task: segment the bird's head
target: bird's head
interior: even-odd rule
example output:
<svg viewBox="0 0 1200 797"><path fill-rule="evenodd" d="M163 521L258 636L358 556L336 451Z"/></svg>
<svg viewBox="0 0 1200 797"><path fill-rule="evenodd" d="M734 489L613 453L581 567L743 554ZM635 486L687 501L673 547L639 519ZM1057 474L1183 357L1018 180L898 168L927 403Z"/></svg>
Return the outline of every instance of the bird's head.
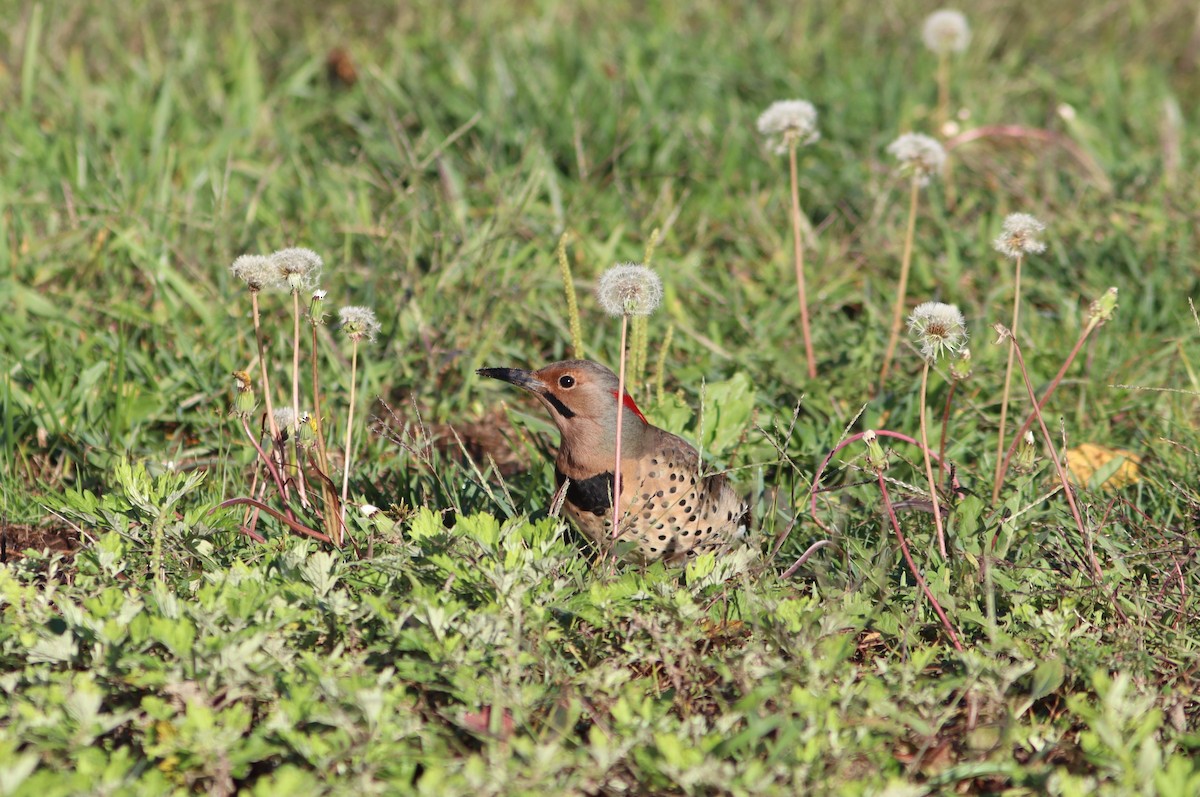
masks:
<svg viewBox="0 0 1200 797"><path fill-rule="evenodd" d="M564 446L577 454L612 457L615 443L618 396L618 377L608 368L596 362L585 360L571 360L552 363L534 372L513 368L484 368L477 371L479 375L509 382L534 394L546 408L561 434ZM635 455L648 424L632 398L626 392L621 403L623 450Z"/></svg>

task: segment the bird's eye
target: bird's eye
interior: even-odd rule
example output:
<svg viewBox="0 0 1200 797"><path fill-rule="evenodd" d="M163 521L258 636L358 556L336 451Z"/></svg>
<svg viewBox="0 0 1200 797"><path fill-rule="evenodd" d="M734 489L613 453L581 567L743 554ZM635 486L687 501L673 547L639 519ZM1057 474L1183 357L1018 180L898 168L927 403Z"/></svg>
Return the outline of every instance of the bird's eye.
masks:
<svg viewBox="0 0 1200 797"><path fill-rule="evenodd" d="M572 388L575 384L575 378L570 375L562 375L558 381L560 387L567 389Z"/></svg>

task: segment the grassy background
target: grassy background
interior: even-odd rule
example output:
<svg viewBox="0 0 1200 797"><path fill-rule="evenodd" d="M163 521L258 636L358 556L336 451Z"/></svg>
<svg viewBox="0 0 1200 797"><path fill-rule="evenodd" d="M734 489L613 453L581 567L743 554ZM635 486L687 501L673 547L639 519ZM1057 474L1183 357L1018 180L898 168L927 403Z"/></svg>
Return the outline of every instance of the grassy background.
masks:
<svg viewBox="0 0 1200 797"><path fill-rule="evenodd" d="M820 2L779 9L716 1L621 10L602 3L326 4L319 8L191 0L127 5L50 2L10 8L0 69L4 161L0 171L1 523L7 532L60 531L88 541L78 558L28 557L8 567L2 586L0 752L22 762L13 790L326 789L352 781L362 790L613 792L636 783L668 794L802 789L877 792L904 782L917 790L1195 793L1197 513L1196 227L1197 17L1184 2L1028 4L990 0L971 8L974 41L953 74L964 127L1008 123L1052 130L1084 154L1090 170L1063 147L992 138L957 151L952 193L936 185L924 196L910 297L957 302L972 330L977 374L958 394L948 449L966 486L988 500L1003 357L988 328L1009 315L1010 271L989 246L1007 212L1031 211L1048 224L1048 252L1028 262L1022 331L1034 383L1044 387L1077 337L1088 301L1116 285L1122 307L1090 343L1049 409L1071 439L1129 448L1145 458L1140 482L1118 493L1084 492L1107 582L1095 587L1075 557L1080 543L1059 497L1038 504L1048 474L1013 483L1000 506L956 518L958 557L935 565L924 515L903 516L933 586L971 642L967 656L952 653L901 566L871 489L850 486L831 495L843 552L820 557L790 583L738 566L593 575L573 535L540 518L549 493L548 424L530 404L474 377L477 366L539 364L568 355L569 334L553 247L567 230L589 357L614 362L617 332L590 299L591 281L616 260L639 260L655 228L667 301L651 323L651 359L673 326L664 401L645 384L636 393L651 416L697 436L752 498L765 536L790 523L819 463L865 404L855 428L917 429L917 355L904 348L890 392L872 400L904 232L905 190L883 149L902 131L928 131L936 89L918 25L933 4ZM427 424L365 437L352 492L392 511L395 528L363 524L372 557L309 555L277 530L264 547L236 535L236 517L206 510L248 489L250 453L226 418L232 372L254 362L247 301L227 269L236 255L304 244L324 255L330 303L373 305L385 329L364 360L362 395L386 400L400 420ZM803 153L801 197L817 233L809 261L820 380L805 380L791 267L784 163L763 151L753 121L772 99L807 97L821 112L822 141ZM977 558L1001 508L1023 513L1007 530L995 583L1000 628L988 633ZM325 336L330 404L345 406L347 353L334 334ZM161 519L170 540L166 581L147 587L148 533ZM358 71L353 87L327 80L326 55L344 47ZM286 303L266 298L277 353L287 345ZM481 479L445 437L457 427L487 476ZM803 516L783 555L802 551L818 532ZM208 474L172 504L177 471ZM707 385L730 400L694 417ZM103 716L84 731L80 704ZM842 468L832 485L865 478ZM507 498L486 454L506 473Z"/></svg>

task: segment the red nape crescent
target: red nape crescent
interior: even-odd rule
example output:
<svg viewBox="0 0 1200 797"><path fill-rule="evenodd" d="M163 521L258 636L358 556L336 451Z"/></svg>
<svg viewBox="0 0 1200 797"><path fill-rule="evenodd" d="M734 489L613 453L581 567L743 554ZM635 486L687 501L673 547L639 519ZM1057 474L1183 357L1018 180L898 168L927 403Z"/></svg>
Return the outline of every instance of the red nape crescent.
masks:
<svg viewBox="0 0 1200 797"><path fill-rule="evenodd" d="M630 410L641 420L645 423L649 423L643 414L637 406L632 396L625 392L623 403L626 408ZM614 398L618 395L615 389L612 393Z"/></svg>

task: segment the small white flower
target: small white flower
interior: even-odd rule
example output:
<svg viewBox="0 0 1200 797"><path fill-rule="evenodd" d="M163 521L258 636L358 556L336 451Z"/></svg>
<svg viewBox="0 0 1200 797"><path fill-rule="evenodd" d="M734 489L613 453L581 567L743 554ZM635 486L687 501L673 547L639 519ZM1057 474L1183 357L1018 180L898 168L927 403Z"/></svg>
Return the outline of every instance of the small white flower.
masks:
<svg viewBox="0 0 1200 797"><path fill-rule="evenodd" d="M993 243L995 250L1012 259L1022 257L1026 254L1036 254L1044 251L1047 245L1037 237L1045 231L1045 226L1031 214L1016 213L1008 215L1003 224L1001 233Z"/></svg>
<svg viewBox="0 0 1200 797"><path fill-rule="evenodd" d="M786 100L773 102L757 119L757 131L766 138L769 145L776 154L787 154L791 146L803 146L816 142L821 137L817 125L817 112L812 103L804 100Z"/></svg>
<svg viewBox="0 0 1200 797"><path fill-rule="evenodd" d="M233 263L230 269L233 275L246 283L250 291L256 293L266 288L273 288L282 284L283 276L277 265L267 256L246 254L239 256Z"/></svg>
<svg viewBox="0 0 1200 797"><path fill-rule="evenodd" d="M319 278L323 264L322 258L315 252L306 248L294 247L280 250L271 255L271 259L278 268L286 285L287 290L293 293L312 289Z"/></svg>
<svg viewBox="0 0 1200 797"><path fill-rule="evenodd" d="M927 185L931 177L940 173L945 163L946 155L942 146L937 140L923 134L905 133L890 144L887 149L900 163L902 172L916 176L919 185Z"/></svg>
<svg viewBox="0 0 1200 797"><path fill-rule="evenodd" d="M311 297L313 301L323 301L327 295L327 291L323 289L314 290Z"/></svg>
<svg viewBox="0 0 1200 797"><path fill-rule="evenodd" d="M963 346L952 359L949 367L951 378L958 381L963 381L969 378L972 374L972 355L969 347Z"/></svg>
<svg viewBox="0 0 1200 797"><path fill-rule="evenodd" d="M376 334L381 330L381 325L376 319L374 311L368 308L360 306L347 306L339 309L339 317L341 328L351 340L358 341L365 338L369 341L374 341Z"/></svg>
<svg viewBox="0 0 1200 797"><path fill-rule="evenodd" d="M970 28L964 15L956 10L943 9L930 14L925 20L922 31L922 37L925 44L931 51L940 55L953 52L962 53L967 47L971 38Z"/></svg>
<svg viewBox="0 0 1200 797"><path fill-rule="evenodd" d="M938 302L926 302L917 306L908 320L908 327L920 345L922 356L928 361L934 361L944 353L954 354L966 345L968 337L964 317L956 306Z"/></svg>
<svg viewBox="0 0 1200 797"><path fill-rule="evenodd" d="M598 284L596 293L599 302L604 311L611 316L647 316L656 309L661 301L663 293L661 280L653 270L640 264L627 263L613 266L604 272Z"/></svg>

